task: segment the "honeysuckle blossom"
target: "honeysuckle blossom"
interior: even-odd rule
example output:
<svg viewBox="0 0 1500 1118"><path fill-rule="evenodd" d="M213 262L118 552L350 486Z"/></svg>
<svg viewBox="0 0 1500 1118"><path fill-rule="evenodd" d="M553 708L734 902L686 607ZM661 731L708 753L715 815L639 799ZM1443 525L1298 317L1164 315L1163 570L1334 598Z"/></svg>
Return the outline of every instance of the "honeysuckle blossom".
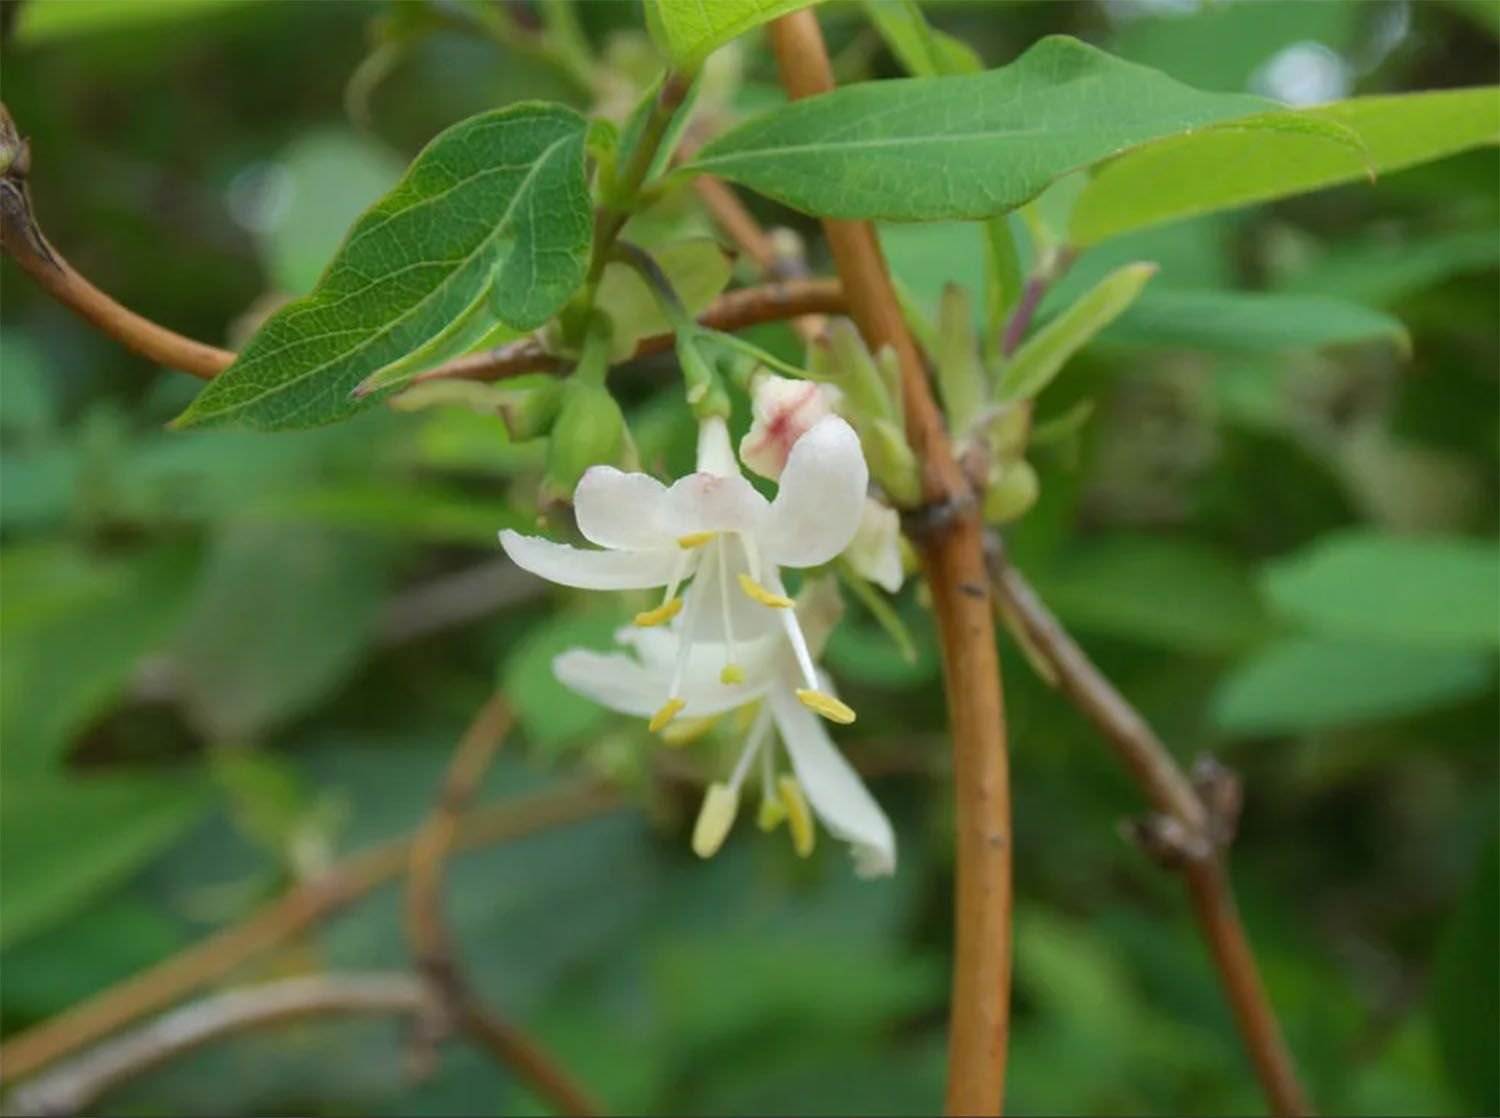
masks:
<svg viewBox="0 0 1500 1118"><path fill-rule="evenodd" d="M804 590L797 609L807 642L798 647L773 630L738 649L744 682L730 686L704 667L717 661L708 649L679 676L684 622L654 629L626 628L616 635L634 654L569 650L554 660L555 676L574 691L622 713L649 716L664 686L674 679L685 705L682 713L698 727L733 709L750 714L749 726L730 776L708 788L693 832L693 850L705 859L719 850L736 817L744 784L756 772L760 783L759 825L769 831L786 820L797 852L805 857L814 846L814 815L833 836L850 844L857 874L866 877L893 874L896 862L895 837L887 817L806 704L804 651L819 651L841 608L831 580L822 580ZM781 772L774 739L780 739L792 773ZM819 685L827 695L827 680L819 676Z"/></svg>
<svg viewBox="0 0 1500 1118"><path fill-rule="evenodd" d="M853 722L854 712L823 687L779 570L783 567L806 568L829 562L849 545L859 527L869 474L856 434L842 418L827 415L805 432L788 454L776 498L768 503L741 474L722 419L708 419L700 426L697 471L668 486L647 475L598 466L587 471L573 494L579 532L599 549L580 548L506 530L499 533L502 546L518 566L556 583L584 589L612 590L666 588L660 605L635 617L636 626L649 629L683 615L677 625L673 669L658 691L650 728L657 732L691 705L689 686L712 664L722 688L740 688L747 678L739 655L751 642L779 630L800 673L793 697L812 710L835 721Z"/></svg>
<svg viewBox="0 0 1500 1118"><path fill-rule="evenodd" d="M739 444L740 460L752 471L771 480L779 479L798 440L826 417L831 416L841 394L836 387L805 380L796 380L762 372L754 378L751 388L752 425Z"/></svg>

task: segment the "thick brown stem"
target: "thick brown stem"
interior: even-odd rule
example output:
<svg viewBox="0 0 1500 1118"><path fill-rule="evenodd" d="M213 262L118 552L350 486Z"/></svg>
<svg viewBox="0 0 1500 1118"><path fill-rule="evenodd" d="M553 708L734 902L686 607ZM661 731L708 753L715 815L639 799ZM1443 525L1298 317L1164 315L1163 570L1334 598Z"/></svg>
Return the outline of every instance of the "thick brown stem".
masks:
<svg viewBox="0 0 1500 1118"><path fill-rule="evenodd" d="M429 1016L436 1008L423 984L408 974L314 974L275 981L256 987L223 992L182 1007L108 1041L20 1087L8 1100L7 1113L34 1115L82 1114L122 1084L193 1050L233 1034L320 1015Z"/></svg>
<svg viewBox="0 0 1500 1118"><path fill-rule="evenodd" d="M949 1114L995 1114L1001 1108L1008 1036L1012 905L1010 811L1005 729L993 616L973 495L954 456L915 344L906 325L874 231L868 223L826 220L823 225L854 319L871 350L891 346L900 361L908 436L922 466L927 528L918 540L942 643L953 746L957 817L956 926L946 1105ZM770 36L785 88L793 99L813 95L834 87L827 53L815 17L803 10L773 22Z"/></svg>
<svg viewBox="0 0 1500 1118"><path fill-rule="evenodd" d="M1177 824L1173 831L1176 856L1167 861L1184 876L1199 925L1246 1048L1273 1112L1287 1117L1313 1113L1277 1024L1239 917L1219 847L1227 834L1162 741L1059 623L1016 568L1010 565L997 536L988 541L990 572L996 597L1011 618L1022 626L1025 640L1049 667L1058 687L1098 729L1160 816Z"/></svg>
<svg viewBox="0 0 1500 1118"><path fill-rule="evenodd" d="M23 1032L0 1047L0 1085L20 1079L146 1015L157 1012L228 973L253 956L284 943L383 884L400 876L408 866L412 842L401 838L366 850L338 863L317 880L299 886L241 922ZM577 786L487 805L465 815L458 836L458 846L467 849L495 844L621 808L621 799L609 792L588 786Z"/></svg>
<svg viewBox="0 0 1500 1118"><path fill-rule="evenodd" d="M454 1023L561 1113L578 1116L599 1113L598 1108L553 1059L523 1031L481 1000L467 979L449 938L443 913L442 888L447 859L458 836L461 813L477 789L513 720L509 708L495 695L481 709L461 739L448 768L436 804L412 842L406 896L406 929L414 960Z"/></svg>

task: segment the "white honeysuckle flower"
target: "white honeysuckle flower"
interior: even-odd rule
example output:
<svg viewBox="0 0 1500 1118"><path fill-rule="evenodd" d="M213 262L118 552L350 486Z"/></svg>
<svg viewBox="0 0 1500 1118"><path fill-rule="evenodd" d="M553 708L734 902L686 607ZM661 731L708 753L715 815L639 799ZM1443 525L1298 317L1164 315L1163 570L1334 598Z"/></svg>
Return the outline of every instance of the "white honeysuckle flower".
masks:
<svg viewBox="0 0 1500 1118"><path fill-rule="evenodd" d="M846 557L856 573L892 594L898 592L905 578L901 550L900 518L896 511L871 497L866 497L859 526L855 536L846 552Z"/></svg>
<svg viewBox="0 0 1500 1118"><path fill-rule="evenodd" d="M767 831L786 820L799 856L810 854L814 844L813 815L836 838L849 844L859 877L890 875L896 867L895 837L888 818L806 704L804 668L797 652L782 635L771 631L740 649L745 682L726 686L715 673L697 665L719 662L708 648L679 681L687 727L703 730L716 716L741 708L755 712L730 778L708 788L693 833L693 850L706 859L720 848L738 813L741 789L752 771L758 772L761 786L758 824ZM653 710L663 687L675 677L684 639L682 622L661 629L621 629L616 638L635 654L569 650L555 658L553 668L558 679L577 693L622 713L646 717ZM804 590L797 607L805 634L814 649L820 647L841 609L832 580L822 580ZM784 747L793 773L779 773L772 729ZM827 695L828 681L820 675L819 682Z"/></svg>
<svg viewBox="0 0 1500 1118"><path fill-rule="evenodd" d="M597 549L581 548L502 530L499 542L516 565L553 582L582 589L616 590L666 587L661 606L637 615L636 624L644 628L662 624L682 613L674 668L651 716L651 728L658 731L686 708L688 676L700 674L707 647L695 657L696 646L713 647L722 685L732 688L746 677L738 658L740 648L779 627L798 664L802 686L795 694L806 706L835 721L853 722L854 712L821 687L805 637L780 576L780 567L808 568L829 562L847 547L857 531L868 484L868 470L856 434L843 419L828 415L799 438L786 463L775 500L767 502L740 473L723 420L710 418L700 426L697 471L668 486L646 475L597 465L586 472L573 495L578 529ZM693 585L679 598L679 590L690 577Z"/></svg>
<svg viewBox="0 0 1500 1118"><path fill-rule="evenodd" d="M754 378L751 388L752 425L740 443L739 452L744 465L759 475L774 480L780 477L796 442L819 422L832 414L841 394L835 386L761 373Z"/></svg>

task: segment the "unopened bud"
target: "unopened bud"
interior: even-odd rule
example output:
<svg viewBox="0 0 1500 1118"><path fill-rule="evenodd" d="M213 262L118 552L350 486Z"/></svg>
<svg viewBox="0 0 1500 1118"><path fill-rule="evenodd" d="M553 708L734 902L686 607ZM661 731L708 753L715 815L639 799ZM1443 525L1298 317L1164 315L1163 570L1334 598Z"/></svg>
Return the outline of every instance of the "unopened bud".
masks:
<svg viewBox="0 0 1500 1118"><path fill-rule="evenodd" d="M518 378L495 392L498 411L513 442L522 442L543 437L551 430L558 416L565 392L565 382L549 376Z"/></svg>
<svg viewBox="0 0 1500 1118"><path fill-rule="evenodd" d="M894 422L882 418L859 425L863 446L872 476L885 491L892 503L899 507L914 507L920 503L921 491L920 474L915 456L903 433Z"/></svg>
<svg viewBox="0 0 1500 1118"><path fill-rule="evenodd" d="M587 468L598 464L629 465L633 455L624 417L617 403L604 387L570 380L563 385L561 401L549 442L546 473L543 483L543 504L568 499Z"/></svg>
<svg viewBox="0 0 1500 1118"><path fill-rule="evenodd" d="M835 387L763 373L753 379L751 388L752 426L739 445L739 456L744 465L764 477L774 480L780 477L793 446L812 426L832 413L839 391Z"/></svg>
<svg viewBox="0 0 1500 1118"><path fill-rule="evenodd" d="M1039 495L1039 479L1033 467L1024 458L1007 463L996 463L991 469L984 499L983 511L985 522L992 524L1004 524L1019 518L1034 505Z"/></svg>

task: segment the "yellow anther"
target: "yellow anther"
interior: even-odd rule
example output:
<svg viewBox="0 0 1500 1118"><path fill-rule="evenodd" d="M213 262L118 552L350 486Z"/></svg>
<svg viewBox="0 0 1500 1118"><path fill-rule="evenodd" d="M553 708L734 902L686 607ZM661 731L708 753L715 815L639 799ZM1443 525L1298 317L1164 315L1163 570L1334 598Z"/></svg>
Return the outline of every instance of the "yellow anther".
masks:
<svg viewBox="0 0 1500 1118"><path fill-rule="evenodd" d="M684 535L677 538L677 545L683 549L695 549L709 543L718 533L711 531L702 531Z"/></svg>
<svg viewBox="0 0 1500 1118"><path fill-rule="evenodd" d="M857 714L852 708L833 696L821 691L810 689L798 689L796 693L797 698L807 707L830 721L842 724L854 723Z"/></svg>
<svg viewBox="0 0 1500 1118"><path fill-rule="evenodd" d="M720 849L736 817L738 806L738 792L724 783L717 782L710 785L705 795L692 835L692 849L701 858L709 858Z"/></svg>
<svg viewBox="0 0 1500 1118"><path fill-rule="evenodd" d="M764 832L771 832L787 818L787 810L780 800L768 794L761 799L759 806L757 818L757 826Z"/></svg>
<svg viewBox="0 0 1500 1118"><path fill-rule="evenodd" d="M680 612L684 603L682 597L675 597L668 600L655 609L635 614L634 624L639 627L652 627L670 620Z"/></svg>
<svg viewBox="0 0 1500 1118"><path fill-rule="evenodd" d="M664 744L674 747L683 747L694 743L706 736L714 727L720 718L716 715L673 720L660 730L660 737Z"/></svg>
<svg viewBox="0 0 1500 1118"><path fill-rule="evenodd" d="M685 701L679 698L670 698L655 714L650 721L649 726L650 731L654 733L661 731L685 706Z"/></svg>
<svg viewBox="0 0 1500 1118"><path fill-rule="evenodd" d="M794 776L784 775L778 778L777 784L780 801L786 814L796 853L804 859L810 855L814 847L816 834L812 815L799 783Z"/></svg>
<svg viewBox="0 0 1500 1118"><path fill-rule="evenodd" d="M724 666L720 674L721 683L728 685L736 685L743 684L746 678L743 670L738 664L730 663Z"/></svg>
<svg viewBox="0 0 1500 1118"><path fill-rule="evenodd" d="M740 572L738 576L739 585L745 594L758 603L773 608L791 608L794 604L792 600L784 595L776 594L768 590L757 582L746 572Z"/></svg>

